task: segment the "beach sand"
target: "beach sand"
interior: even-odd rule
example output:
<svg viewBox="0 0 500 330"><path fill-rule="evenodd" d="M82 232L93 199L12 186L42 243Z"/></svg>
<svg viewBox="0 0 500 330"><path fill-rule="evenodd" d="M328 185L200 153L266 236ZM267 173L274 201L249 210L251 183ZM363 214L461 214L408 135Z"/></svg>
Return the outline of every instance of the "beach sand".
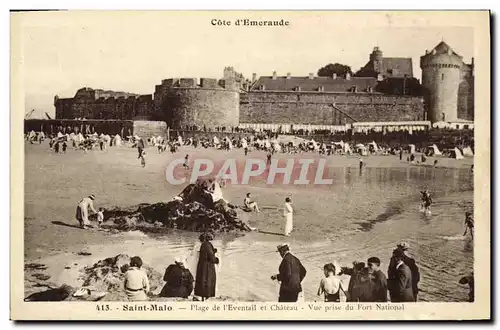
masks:
<svg viewBox="0 0 500 330"><path fill-rule="evenodd" d="M217 235L214 244L220 251L222 263L218 281L218 295L246 301L277 301L278 284L268 278L277 271L280 259L275 250L276 245L286 241L309 270L303 284L306 300L321 300L314 295L321 276L323 264L335 260L346 266L375 254L383 260L382 270L386 270L392 248L402 239L409 240L423 273L422 299L432 301L457 301L467 299L467 290L458 286L456 276L472 269L471 243L465 239L453 239L463 232L463 211L471 207L473 189L470 168L473 158L461 160L439 157L439 168L412 165L396 156L363 156L366 168L358 172L359 156L319 156L311 152L297 156L277 154L279 159L302 158L326 159L329 176L335 181L330 185L268 185L262 180L255 180L249 185L229 185L223 189L224 197L232 203L241 205L246 192L251 192L263 211L259 214L247 214L250 224L259 230L244 235L228 234ZM147 167L142 169L136 149L124 147L90 151L86 154L71 149L65 154L55 154L48 149L48 144L32 145L28 143L25 148L25 263L45 264L46 269L25 271L26 294L43 289L42 284L60 285L64 283L78 287L81 283L80 272L84 266L121 253L141 256L145 262L162 273L178 254L189 255L199 234L166 230L163 234L147 235L141 232L113 233L96 230L80 230L74 217L76 205L80 199L90 194L96 194L95 207L123 207L169 200L183 189L185 185L172 185L165 179L165 170L171 160L190 154L191 158L206 158L221 162L232 157L239 165L245 161L243 150L223 151L185 147L175 154L157 154L155 148L148 148ZM293 236L286 239L282 235L284 197L293 198L295 211ZM431 219L419 213L419 190L427 188L433 193L435 204ZM452 283L443 287L433 264L440 266L444 259L447 265L458 262L444 280ZM263 152L252 152L248 157L266 159ZM427 163L432 164L435 158L429 156ZM438 254L434 246L445 249ZM78 255L83 250L91 255Z"/></svg>

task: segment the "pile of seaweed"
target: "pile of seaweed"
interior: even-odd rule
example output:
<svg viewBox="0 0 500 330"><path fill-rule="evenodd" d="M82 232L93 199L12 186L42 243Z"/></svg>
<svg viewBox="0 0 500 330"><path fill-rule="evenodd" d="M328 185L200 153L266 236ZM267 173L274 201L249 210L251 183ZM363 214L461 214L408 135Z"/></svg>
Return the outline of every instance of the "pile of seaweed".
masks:
<svg viewBox="0 0 500 330"><path fill-rule="evenodd" d="M213 181L203 181L201 180L196 183L188 185L182 192L171 201L151 204L141 204L136 208L129 209L117 208L105 210L104 215L106 222L112 222L116 228L123 231L136 229L146 225L199 232L211 231L218 232L245 231L251 231L249 225L238 216L238 207L227 202L222 197L215 202L212 196L207 189L207 185L213 184Z"/></svg>
<svg viewBox="0 0 500 330"><path fill-rule="evenodd" d="M75 287L65 284L58 286L47 283L40 283L39 287L44 289L28 295L24 300L28 302L39 301L128 301L124 286L124 280L125 274L129 267L130 260L130 256L124 254L120 254L113 257L103 259L90 266L86 266L80 270L80 274L81 287ZM149 301L184 301L187 299L181 298L167 298L158 296L164 284L163 275L145 263L140 268L145 271L148 277L150 288L148 295ZM229 297L218 297L213 300L229 300Z"/></svg>

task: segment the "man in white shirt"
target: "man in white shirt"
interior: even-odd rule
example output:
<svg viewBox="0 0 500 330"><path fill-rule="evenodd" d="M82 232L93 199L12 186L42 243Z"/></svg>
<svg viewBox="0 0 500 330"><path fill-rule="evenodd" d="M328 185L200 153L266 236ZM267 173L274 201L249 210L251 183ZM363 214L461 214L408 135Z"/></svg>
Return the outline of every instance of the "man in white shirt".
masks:
<svg viewBox="0 0 500 330"><path fill-rule="evenodd" d="M289 237L293 229L293 213L292 202L291 200L288 196L285 200L284 214L285 220L285 226L284 235Z"/></svg>

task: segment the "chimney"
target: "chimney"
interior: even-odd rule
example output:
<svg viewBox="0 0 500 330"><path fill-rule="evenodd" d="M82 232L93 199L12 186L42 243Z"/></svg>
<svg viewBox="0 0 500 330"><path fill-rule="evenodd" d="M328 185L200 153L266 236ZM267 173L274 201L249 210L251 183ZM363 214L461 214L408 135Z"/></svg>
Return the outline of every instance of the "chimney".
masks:
<svg viewBox="0 0 500 330"><path fill-rule="evenodd" d="M257 79L257 74L256 73L252 73L252 82L255 82Z"/></svg>
<svg viewBox="0 0 500 330"><path fill-rule="evenodd" d="M337 74L335 73L333 73L332 77L334 80L337 79Z"/></svg>
<svg viewBox="0 0 500 330"><path fill-rule="evenodd" d="M273 74L272 79L276 79L277 78L277 74L276 71L273 71Z"/></svg>
<svg viewBox="0 0 500 330"><path fill-rule="evenodd" d="M471 60L471 65L474 66L474 57L472 57Z"/></svg>
<svg viewBox="0 0 500 330"><path fill-rule="evenodd" d="M309 79L314 79L314 74L313 73L309 73Z"/></svg>
<svg viewBox="0 0 500 330"><path fill-rule="evenodd" d="M378 74L377 77L377 81L383 81L383 75L382 74Z"/></svg>
<svg viewBox="0 0 500 330"><path fill-rule="evenodd" d="M291 78L291 74L289 71L287 74L287 79L290 79Z"/></svg>
<svg viewBox="0 0 500 330"><path fill-rule="evenodd" d="M350 80L351 76L350 73L346 73L346 80Z"/></svg>
<svg viewBox="0 0 500 330"><path fill-rule="evenodd" d="M427 55L431 52L427 49L426 51L425 51L426 56Z"/></svg>

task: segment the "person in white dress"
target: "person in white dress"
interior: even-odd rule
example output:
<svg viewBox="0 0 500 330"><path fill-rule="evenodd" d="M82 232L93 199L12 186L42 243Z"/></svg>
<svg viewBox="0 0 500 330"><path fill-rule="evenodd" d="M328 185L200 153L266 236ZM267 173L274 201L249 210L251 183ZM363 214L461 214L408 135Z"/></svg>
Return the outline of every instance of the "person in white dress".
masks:
<svg viewBox="0 0 500 330"><path fill-rule="evenodd" d="M293 211L291 198L287 197L285 200L284 214L285 220L285 226L284 235L289 237L293 229Z"/></svg>

